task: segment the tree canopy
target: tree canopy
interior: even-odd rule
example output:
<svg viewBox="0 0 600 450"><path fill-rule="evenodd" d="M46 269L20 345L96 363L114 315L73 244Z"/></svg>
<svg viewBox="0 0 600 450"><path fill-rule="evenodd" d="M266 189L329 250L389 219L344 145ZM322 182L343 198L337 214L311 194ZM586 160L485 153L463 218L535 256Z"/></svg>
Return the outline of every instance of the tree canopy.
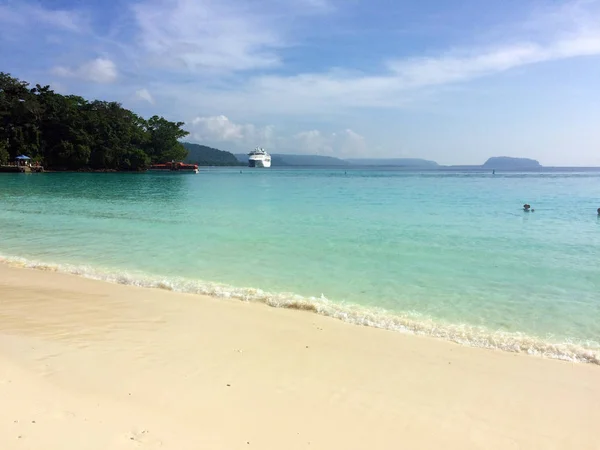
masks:
<svg viewBox="0 0 600 450"><path fill-rule="evenodd" d="M61 95L51 90L49 86L36 85L32 87L27 83L0 71L0 162L13 159L20 154L25 154L49 168L59 170L143 170L153 163L186 159L187 151L179 140L190 133L182 129L184 122L171 122L159 116L154 116L147 120L124 108L118 102L90 101L76 95Z"/></svg>

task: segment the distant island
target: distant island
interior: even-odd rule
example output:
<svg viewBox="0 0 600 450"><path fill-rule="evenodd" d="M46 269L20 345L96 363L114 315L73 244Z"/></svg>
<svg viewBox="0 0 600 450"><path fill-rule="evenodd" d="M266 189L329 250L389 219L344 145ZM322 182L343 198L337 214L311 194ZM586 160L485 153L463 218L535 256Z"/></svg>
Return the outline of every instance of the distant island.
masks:
<svg viewBox="0 0 600 450"><path fill-rule="evenodd" d="M507 170L521 170L537 169L542 168L542 165L536 160L525 158L507 157L503 156L501 157L491 157L484 163L482 167L486 169Z"/></svg>
<svg viewBox="0 0 600 450"><path fill-rule="evenodd" d="M247 165L247 155L245 162L242 162L232 153L203 145L193 143L183 142L184 147L188 153L185 159L185 162L199 165L200 166L234 166Z"/></svg>

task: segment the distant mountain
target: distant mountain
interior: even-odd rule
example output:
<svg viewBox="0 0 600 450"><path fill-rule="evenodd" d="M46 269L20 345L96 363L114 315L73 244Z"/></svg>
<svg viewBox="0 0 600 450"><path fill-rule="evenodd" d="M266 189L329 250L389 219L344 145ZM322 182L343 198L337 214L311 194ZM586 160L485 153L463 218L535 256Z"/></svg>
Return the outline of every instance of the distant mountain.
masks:
<svg viewBox="0 0 600 450"><path fill-rule="evenodd" d="M386 159L370 158L354 158L352 159L346 159L352 164L370 166L381 166L410 167L419 168L417 167L430 168L434 168L438 167L438 163L434 161L414 158L390 158Z"/></svg>
<svg viewBox="0 0 600 450"><path fill-rule="evenodd" d="M272 164L273 167L289 166L346 166L350 164L346 161L338 158L318 155L304 155L282 154L271 154ZM235 156L240 162L247 163L248 161L248 154L236 154Z"/></svg>
<svg viewBox="0 0 600 450"><path fill-rule="evenodd" d="M525 169L535 169L540 168L543 166L536 160L525 158L503 157L491 157L484 163L482 167L487 169L514 170Z"/></svg>
<svg viewBox="0 0 600 450"><path fill-rule="evenodd" d="M429 160L416 158L358 158L342 159L328 156L316 155L288 154L271 154L273 167L292 166L316 166L345 167L355 166L392 167L401 167L419 169L441 169L458 170L462 168L466 170L486 169L509 170L529 170L542 168L541 164L536 160L524 158L502 157L493 157L488 159L483 165L467 166L440 166L437 162ZM234 154L240 163L247 164L248 160L247 154Z"/></svg>
<svg viewBox="0 0 600 450"><path fill-rule="evenodd" d="M281 165L296 166L343 166L348 165L347 161L335 157L316 155L302 155L280 154L274 154L273 164L275 165L276 161L280 161Z"/></svg>
<svg viewBox="0 0 600 450"><path fill-rule="evenodd" d="M232 153L198 144L184 142L183 145L188 152L188 156L184 159L186 163L193 163L202 166L236 166L241 165L237 158Z"/></svg>

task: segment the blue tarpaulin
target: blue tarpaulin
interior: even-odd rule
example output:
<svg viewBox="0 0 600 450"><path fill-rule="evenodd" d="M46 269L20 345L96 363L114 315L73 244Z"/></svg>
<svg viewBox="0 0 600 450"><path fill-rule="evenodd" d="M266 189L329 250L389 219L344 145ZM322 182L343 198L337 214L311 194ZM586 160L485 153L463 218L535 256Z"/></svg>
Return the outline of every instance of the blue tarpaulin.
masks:
<svg viewBox="0 0 600 450"><path fill-rule="evenodd" d="M20 155L15 158L17 160L30 160L31 158L27 156L23 155Z"/></svg>

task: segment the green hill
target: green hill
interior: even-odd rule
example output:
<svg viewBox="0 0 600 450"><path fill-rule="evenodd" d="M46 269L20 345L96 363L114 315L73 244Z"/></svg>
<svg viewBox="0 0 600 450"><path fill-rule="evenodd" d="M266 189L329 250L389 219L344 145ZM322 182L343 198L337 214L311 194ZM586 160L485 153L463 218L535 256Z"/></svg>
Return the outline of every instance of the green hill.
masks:
<svg viewBox="0 0 600 450"><path fill-rule="evenodd" d="M242 165L232 153L214 148L198 144L184 142L183 145L188 152L185 162L190 163L197 164L201 166L235 166Z"/></svg>

